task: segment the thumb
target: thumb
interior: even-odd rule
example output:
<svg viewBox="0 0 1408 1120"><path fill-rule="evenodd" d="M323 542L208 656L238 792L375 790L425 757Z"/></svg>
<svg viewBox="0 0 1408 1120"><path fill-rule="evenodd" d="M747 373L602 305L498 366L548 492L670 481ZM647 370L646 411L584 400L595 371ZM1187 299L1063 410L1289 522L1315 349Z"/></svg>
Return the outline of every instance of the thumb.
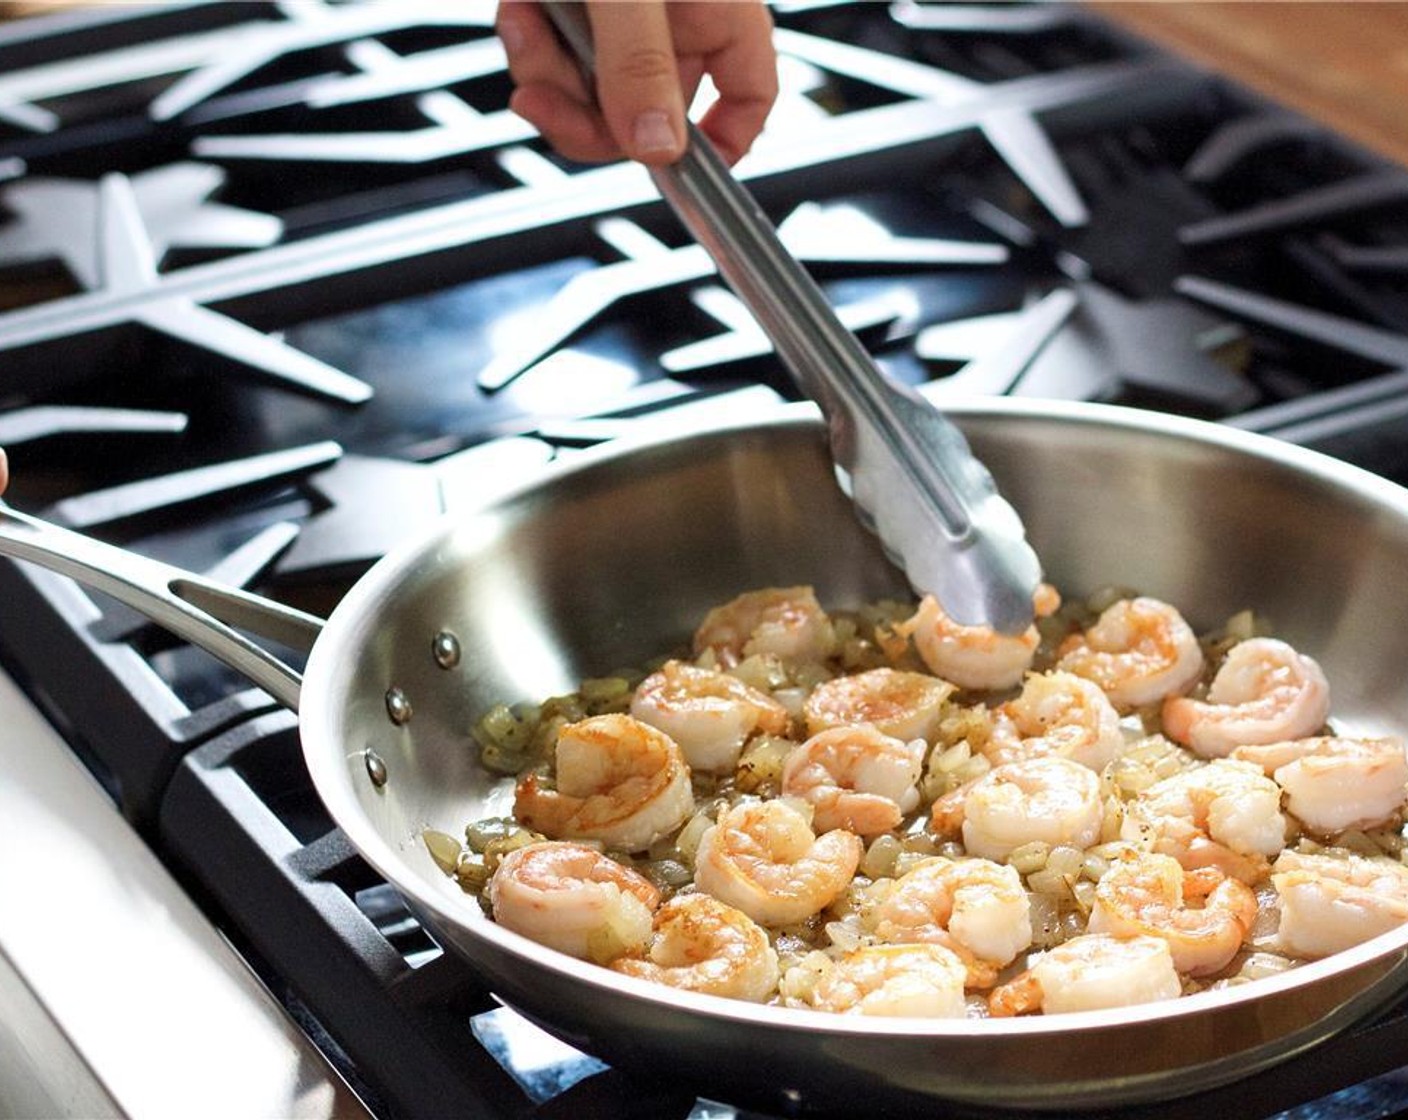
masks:
<svg viewBox="0 0 1408 1120"><path fill-rule="evenodd" d="M609 3L588 5L594 44L597 97L607 128L628 157L649 164L666 164L681 156L685 147L685 107L669 24L663 3Z"/></svg>

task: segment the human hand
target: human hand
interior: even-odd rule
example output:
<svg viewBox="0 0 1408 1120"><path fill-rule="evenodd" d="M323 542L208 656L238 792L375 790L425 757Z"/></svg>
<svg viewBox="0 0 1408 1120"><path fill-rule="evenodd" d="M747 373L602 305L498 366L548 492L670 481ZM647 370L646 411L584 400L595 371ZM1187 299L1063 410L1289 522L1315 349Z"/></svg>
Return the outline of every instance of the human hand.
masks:
<svg viewBox="0 0 1408 1120"><path fill-rule="evenodd" d="M702 77L708 73L720 95L698 125L730 164L744 156L761 129L778 91L771 15L759 0L594 0L586 5L594 39L596 92L594 97L574 58L559 41L545 12L533 0L501 0L495 26L504 44L515 89L509 107L532 124L557 151L571 160L598 162L627 158L654 165L673 162L684 152L686 110Z"/></svg>
<svg viewBox="0 0 1408 1120"><path fill-rule="evenodd" d="M8 462L6 454L3 448L0 448L0 494L3 494L8 483Z"/></svg>

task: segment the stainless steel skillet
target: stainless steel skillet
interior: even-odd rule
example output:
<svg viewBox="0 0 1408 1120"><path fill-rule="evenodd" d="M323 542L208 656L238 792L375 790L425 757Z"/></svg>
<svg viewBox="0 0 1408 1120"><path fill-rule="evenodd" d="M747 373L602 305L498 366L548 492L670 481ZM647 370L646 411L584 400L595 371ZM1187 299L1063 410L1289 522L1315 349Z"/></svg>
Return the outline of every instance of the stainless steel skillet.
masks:
<svg viewBox="0 0 1408 1120"><path fill-rule="evenodd" d="M622 1065L692 1080L708 1095L788 1112L823 1110L860 1115L953 1101L1045 1109L1110 1105L1185 1095L1283 1061L1373 1011L1408 988L1408 929L1255 985L1116 1012L989 1022L869 1021L754 1006L658 988L558 955L491 924L431 862L419 838L425 825L448 831L506 808L506 786L479 767L467 728L492 703L544 696L665 649L687 634L707 608L748 587L810 581L830 606L904 592L905 584L832 484L823 427L809 409L785 409L767 420L604 449L532 482L381 561L346 596L315 641L298 701L306 763L333 818L446 947L474 966L503 998L572 1043ZM1230 429L1109 407L997 401L951 413L1021 513L1051 579L1072 595L1120 582L1176 603L1201 627L1251 606L1325 666L1341 725L1360 732L1408 732L1408 691L1401 681L1408 645L1399 605L1408 601L1408 492L1321 456ZM0 517L1 550L33 533ZM382 759L386 781L378 785L367 768L367 751Z"/></svg>

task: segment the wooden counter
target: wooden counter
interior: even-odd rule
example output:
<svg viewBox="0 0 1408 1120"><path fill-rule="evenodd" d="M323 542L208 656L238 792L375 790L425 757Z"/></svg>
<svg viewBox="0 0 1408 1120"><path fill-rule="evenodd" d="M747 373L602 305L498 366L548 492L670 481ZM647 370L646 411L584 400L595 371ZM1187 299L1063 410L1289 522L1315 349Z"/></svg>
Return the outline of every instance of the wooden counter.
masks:
<svg viewBox="0 0 1408 1120"><path fill-rule="evenodd" d="M1285 105L1326 124L1388 158L1408 166L1408 3L1379 0L1271 0L1130 2L1126 0L1091 0L1089 6L1138 34L1192 60L1223 73Z"/></svg>

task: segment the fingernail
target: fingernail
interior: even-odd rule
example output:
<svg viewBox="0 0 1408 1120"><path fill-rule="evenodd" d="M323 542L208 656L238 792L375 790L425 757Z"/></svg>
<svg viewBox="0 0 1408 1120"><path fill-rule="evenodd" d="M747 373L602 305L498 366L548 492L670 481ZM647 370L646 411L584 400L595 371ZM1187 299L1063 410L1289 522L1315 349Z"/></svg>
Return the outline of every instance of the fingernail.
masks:
<svg viewBox="0 0 1408 1120"><path fill-rule="evenodd" d="M633 129L633 138L636 151L640 154L646 154L664 151L673 151L677 146L677 139L670 122L669 116L664 110L647 110L635 118Z"/></svg>

